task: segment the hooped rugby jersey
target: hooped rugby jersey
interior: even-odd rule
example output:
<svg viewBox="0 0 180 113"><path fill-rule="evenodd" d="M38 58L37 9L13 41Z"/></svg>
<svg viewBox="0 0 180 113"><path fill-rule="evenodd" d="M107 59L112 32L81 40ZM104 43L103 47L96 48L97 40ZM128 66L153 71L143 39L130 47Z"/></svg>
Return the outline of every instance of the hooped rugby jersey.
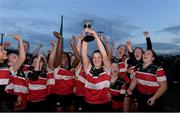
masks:
<svg viewBox="0 0 180 113"><path fill-rule="evenodd" d="M38 78L39 79L35 80L28 79L28 92L29 92L28 96L28 100L32 102L36 102L45 100L47 96L47 79L46 75L41 75L39 72L38 74ZM44 72L43 74L45 74Z"/></svg>
<svg viewBox="0 0 180 113"><path fill-rule="evenodd" d="M136 80L137 78L138 86L137 84L138 91L139 91L144 94L153 94L157 92L155 91L157 91L159 87L159 83L157 82L166 81L166 76L164 71L163 68L155 66L156 65L151 64L147 67L145 68L144 69L142 65L137 66L136 68L135 75Z"/></svg>
<svg viewBox="0 0 180 113"><path fill-rule="evenodd" d="M85 72L82 65L81 65L78 70L75 71L76 79L75 91L74 91L76 95L80 96L84 96L85 90L84 92L85 88L85 83L86 79L85 76L86 78Z"/></svg>
<svg viewBox="0 0 180 113"><path fill-rule="evenodd" d="M54 69L55 85L55 90L56 88L55 93L55 94L62 95L68 95L73 93L74 92L75 80L75 75L74 70L73 68L68 70L69 69L64 69L60 67L58 67Z"/></svg>
<svg viewBox="0 0 180 113"><path fill-rule="evenodd" d="M108 102L111 101L110 86L110 72L106 72L104 68L96 69L93 68L92 65L89 65L88 69L86 70L86 74L85 91L85 101L91 104L103 104Z"/></svg>

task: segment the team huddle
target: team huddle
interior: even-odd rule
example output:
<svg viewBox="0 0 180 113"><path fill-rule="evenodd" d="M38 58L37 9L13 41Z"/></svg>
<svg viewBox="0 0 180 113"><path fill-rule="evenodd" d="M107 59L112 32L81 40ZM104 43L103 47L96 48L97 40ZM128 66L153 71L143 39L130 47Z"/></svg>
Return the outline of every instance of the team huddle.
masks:
<svg viewBox="0 0 180 113"><path fill-rule="evenodd" d="M139 111L142 112L163 111L162 95L167 91L167 82L165 73L162 67L156 64L156 54L152 48L150 37L148 32L143 32L147 45L147 50L144 50L140 47L132 48L132 42L128 41L124 44L120 45L116 49L114 43L111 45L107 37L100 38L96 32L89 28L87 28L83 31L87 32L93 36L97 45L98 49L93 51L92 55L89 55L88 48L89 43L83 40L84 36L81 32L77 37L73 36L70 42L71 47L73 52L64 52L63 47L63 38L59 32L53 32L54 36L58 39L58 42L51 40L52 50L45 55L39 54L37 53L32 55L28 53L29 43L25 41L18 35L13 35L12 37L19 42L18 50L14 50L8 49L10 43L5 42L0 45L0 111L4 111L8 112L13 111L26 112L24 111L37 112L61 112L65 111L74 112L111 112L109 111L118 112L135 112ZM115 55L113 55L115 49L117 50Z"/></svg>

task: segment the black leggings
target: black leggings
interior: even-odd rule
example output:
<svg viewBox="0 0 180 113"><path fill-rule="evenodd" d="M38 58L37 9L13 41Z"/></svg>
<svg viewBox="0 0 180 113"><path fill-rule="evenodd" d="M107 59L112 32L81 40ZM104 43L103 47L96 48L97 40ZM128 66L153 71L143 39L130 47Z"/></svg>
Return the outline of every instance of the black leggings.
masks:
<svg viewBox="0 0 180 113"><path fill-rule="evenodd" d="M28 101L27 107L27 111L30 112L43 112L47 111L47 103L45 99L44 101L34 102L32 102Z"/></svg>
<svg viewBox="0 0 180 113"><path fill-rule="evenodd" d="M112 104L113 103L109 102L102 104L90 104L86 102L86 107L85 111L88 112L108 112L112 111Z"/></svg>

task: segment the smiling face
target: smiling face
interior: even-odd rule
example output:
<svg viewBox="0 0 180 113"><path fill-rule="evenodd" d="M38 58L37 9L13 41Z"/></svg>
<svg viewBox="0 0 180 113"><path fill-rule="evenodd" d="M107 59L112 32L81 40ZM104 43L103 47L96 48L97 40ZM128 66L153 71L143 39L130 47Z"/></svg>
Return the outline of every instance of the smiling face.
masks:
<svg viewBox="0 0 180 113"><path fill-rule="evenodd" d="M39 70L41 71L44 64L45 64L42 58L41 59L39 65ZM33 59L33 64L32 64L34 68L37 64L38 58L37 57Z"/></svg>
<svg viewBox="0 0 180 113"><path fill-rule="evenodd" d="M26 52L29 50L29 43L27 41L23 41L23 45Z"/></svg>
<svg viewBox="0 0 180 113"><path fill-rule="evenodd" d="M98 68L102 66L102 54L101 56L100 52L94 52L92 58L93 63L96 68Z"/></svg>
<svg viewBox="0 0 180 113"><path fill-rule="evenodd" d="M150 50L148 50L144 52L143 57L143 62L145 63L149 63L153 62L153 61L155 58L152 51Z"/></svg>
<svg viewBox="0 0 180 113"><path fill-rule="evenodd" d="M143 51L139 48L136 48L134 52L135 57L137 61L140 61L141 60L143 55Z"/></svg>
<svg viewBox="0 0 180 113"><path fill-rule="evenodd" d="M122 45L118 47L116 55L117 58L121 58L125 53L126 55L126 49L127 51L126 46Z"/></svg>
<svg viewBox="0 0 180 113"><path fill-rule="evenodd" d="M17 63L18 58L19 58L17 54L13 53L10 53L8 56L8 64L11 65L15 65L16 61Z"/></svg>
<svg viewBox="0 0 180 113"><path fill-rule="evenodd" d="M33 59L33 63L32 64L34 68L37 64L37 62L38 58L37 57Z"/></svg>
<svg viewBox="0 0 180 113"><path fill-rule="evenodd" d="M114 75L118 75L119 70L118 65L117 63L112 63L112 68L111 75L113 76Z"/></svg>
<svg viewBox="0 0 180 113"><path fill-rule="evenodd" d="M0 45L0 62L4 62L4 60L6 60L8 58L6 53L8 53L4 50L3 46Z"/></svg>
<svg viewBox="0 0 180 113"><path fill-rule="evenodd" d="M65 66L66 68L69 63L70 61L70 58L67 57L69 57L68 54L69 53L62 53L61 60L61 65L60 63L61 67L65 68Z"/></svg>

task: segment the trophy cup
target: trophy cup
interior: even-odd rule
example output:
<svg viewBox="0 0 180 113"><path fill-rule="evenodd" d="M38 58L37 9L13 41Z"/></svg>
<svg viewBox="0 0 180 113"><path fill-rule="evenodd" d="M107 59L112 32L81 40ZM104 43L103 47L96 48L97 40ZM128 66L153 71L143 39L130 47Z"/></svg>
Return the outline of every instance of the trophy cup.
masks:
<svg viewBox="0 0 180 113"><path fill-rule="evenodd" d="M90 33L86 32L84 32L83 35L84 35L84 39L82 39L86 42L89 42L94 40L94 38ZM92 24L93 24L93 20L90 20L88 19L83 21L83 25L84 29L87 28L91 28Z"/></svg>

